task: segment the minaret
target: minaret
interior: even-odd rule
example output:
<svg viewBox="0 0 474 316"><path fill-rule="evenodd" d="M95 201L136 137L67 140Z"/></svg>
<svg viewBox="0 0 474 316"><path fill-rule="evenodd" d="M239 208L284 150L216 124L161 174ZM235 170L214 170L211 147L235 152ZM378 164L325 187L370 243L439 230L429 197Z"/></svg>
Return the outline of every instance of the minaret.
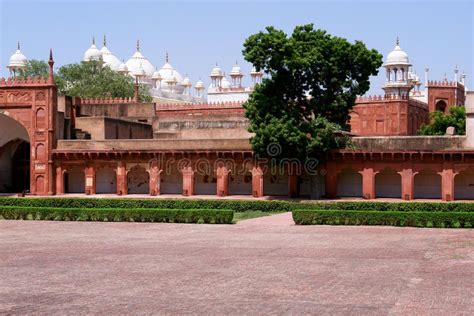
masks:
<svg viewBox="0 0 474 316"><path fill-rule="evenodd" d="M454 74L454 80L456 84L458 81L458 73L459 71L457 65L455 65Z"/></svg>
<svg viewBox="0 0 474 316"><path fill-rule="evenodd" d="M429 69L427 66L425 69L425 88L426 90L428 86L429 74Z"/></svg>
<svg viewBox="0 0 474 316"><path fill-rule="evenodd" d="M232 82L232 86L240 88L242 87L242 80L243 74L239 65L238 64L237 60L236 62L230 73L230 75Z"/></svg>
<svg viewBox="0 0 474 316"><path fill-rule="evenodd" d="M53 67L54 64L53 55L52 49L50 49L50 53L48 63L49 67L49 71L48 82L50 84L54 84Z"/></svg>
<svg viewBox="0 0 474 316"><path fill-rule="evenodd" d="M410 66L409 59L407 53L401 49L399 45L399 40L397 36L396 45L392 51L388 55L384 66L386 69L387 76L386 77L386 82L383 88L386 96L408 97L410 91L413 87L413 85L410 81L408 75Z"/></svg>

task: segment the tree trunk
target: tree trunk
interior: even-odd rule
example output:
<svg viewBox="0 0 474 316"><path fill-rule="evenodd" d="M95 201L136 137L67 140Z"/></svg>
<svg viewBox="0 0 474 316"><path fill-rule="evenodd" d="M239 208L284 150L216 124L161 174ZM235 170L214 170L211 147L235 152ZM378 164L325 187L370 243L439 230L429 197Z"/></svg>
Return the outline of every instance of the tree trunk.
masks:
<svg viewBox="0 0 474 316"><path fill-rule="evenodd" d="M322 194L322 190L321 179L319 175L319 174L315 175L310 175L311 187L311 200L314 200L321 199Z"/></svg>

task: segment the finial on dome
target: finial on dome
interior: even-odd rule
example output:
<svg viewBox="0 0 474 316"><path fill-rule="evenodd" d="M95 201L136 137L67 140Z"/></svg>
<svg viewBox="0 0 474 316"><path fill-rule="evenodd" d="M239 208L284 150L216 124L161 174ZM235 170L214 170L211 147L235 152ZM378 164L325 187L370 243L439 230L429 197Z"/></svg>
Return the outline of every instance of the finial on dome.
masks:
<svg viewBox="0 0 474 316"><path fill-rule="evenodd" d="M397 35L396 40L396 45L399 46L399 38Z"/></svg>
<svg viewBox="0 0 474 316"><path fill-rule="evenodd" d="M18 40L17 45L17 49L20 50L20 43Z"/></svg>
<svg viewBox="0 0 474 316"><path fill-rule="evenodd" d="M140 51L140 42L141 41L137 40L136 47L137 51Z"/></svg>
<svg viewBox="0 0 474 316"><path fill-rule="evenodd" d="M92 44L95 45L95 37L93 35Z"/></svg>
<svg viewBox="0 0 474 316"><path fill-rule="evenodd" d="M103 40L103 46L106 47L107 46L106 44L107 40L106 42L106 36L104 33Z"/></svg>
<svg viewBox="0 0 474 316"><path fill-rule="evenodd" d="M167 64L169 61L169 56L168 51L166 51L166 55L165 60Z"/></svg>

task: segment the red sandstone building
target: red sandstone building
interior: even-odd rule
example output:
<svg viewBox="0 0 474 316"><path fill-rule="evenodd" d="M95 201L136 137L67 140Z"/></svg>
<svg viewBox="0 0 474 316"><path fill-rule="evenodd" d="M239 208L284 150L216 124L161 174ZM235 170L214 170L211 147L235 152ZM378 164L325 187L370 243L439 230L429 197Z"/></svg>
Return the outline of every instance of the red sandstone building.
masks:
<svg viewBox="0 0 474 316"><path fill-rule="evenodd" d="M52 74L53 59L50 55L50 75L48 79L1 79L0 84L0 192L19 192L26 190L35 195L45 195L79 193L87 194L214 195L244 195L257 197L287 195L292 197L309 195L311 180L304 168L291 168L286 164L279 170L268 169L268 164L256 158L251 149L241 102L192 104L175 103L169 104L141 103L136 99L83 99L58 96ZM425 91L420 91L420 79L411 72L408 57L398 44L387 57L385 65L387 76L383 97L367 97L359 98L351 113L352 147L331 152L329 162L317 168L324 195L329 198L344 197L422 199L474 199L474 150L471 143L470 113L468 117L468 136L451 136L431 137L415 136L421 124L428 122L428 114L433 111L447 111L449 107L466 104L464 77L459 81L427 81Z"/></svg>

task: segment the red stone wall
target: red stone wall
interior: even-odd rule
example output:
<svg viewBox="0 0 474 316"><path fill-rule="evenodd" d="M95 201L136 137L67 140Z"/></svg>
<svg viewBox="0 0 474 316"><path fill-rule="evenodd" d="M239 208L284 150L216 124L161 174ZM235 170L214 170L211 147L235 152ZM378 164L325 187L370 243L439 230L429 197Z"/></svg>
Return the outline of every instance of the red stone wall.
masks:
<svg viewBox="0 0 474 316"><path fill-rule="evenodd" d="M57 104L56 86L47 80L41 79L29 79L25 80L9 80L0 82L0 108L1 112L17 121L27 129L31 148L30 153L30 192L34 194L45 195L50 195L54 193L54 186L53 179L54 172L52 162L52 151L55 146L55 135Z"/></svg>
<svg viewBox="0 0 474 316"><path fill-rule="evenodd" d="M350 113L350 125L352 133L361 136L380 136L415 135L421 124L426 123L428 119L428 109L422 104L413 100L405 99L384 99L376 97L372 99L364 99L360 98Z"/></svg>
<svg viewBox="0 0 474 316"><path fill-rule="evenodd" d="M465 104L465 90L463 85L459 83L444 81L439 82L437 81L429 81L428 86L428 103L429 111L432 112L436 111L436 106L437 102L441 101L445 102L447 106L444 113L448 113L450 107Z"/></svg>

